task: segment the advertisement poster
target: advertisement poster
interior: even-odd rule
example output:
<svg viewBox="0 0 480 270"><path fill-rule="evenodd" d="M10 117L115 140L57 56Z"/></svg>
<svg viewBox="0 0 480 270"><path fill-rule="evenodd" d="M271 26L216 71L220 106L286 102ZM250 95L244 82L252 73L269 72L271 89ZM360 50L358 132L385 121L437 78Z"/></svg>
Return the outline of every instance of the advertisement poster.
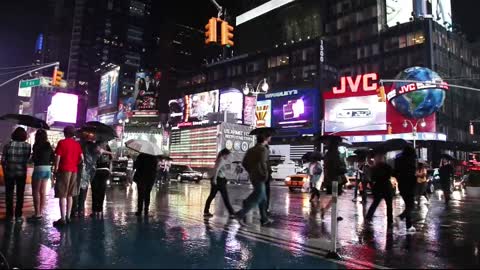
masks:
<svg viewBox="0 0 480 270"><path fill-rule="evenodd" d="M220 92L220 110L218 111L222 112L226 111L234 114L237 120L241 120L242 118L243 106L243 93L239 90L234 88L230 88L228 89L222 89Z"/></svg>
<svg viewBox="0 0 480 270"><path fill-rule="evenodd" d="M354 131L367 131L386 130L386 116L387 106L386 102L378 102L378 97L375 95L371 95L367 96L364 96L330 99L325 100L325 132Z"/></svg>
<svg viewBox="0 0 480 270"><path fill-rule="evenodd" d="M213 91L205 92L191 95L191 99L189 113L189 117L188 121L201 121L207 119L208 115L212 113L218 112L219 98L219 93L218 89Z"/></svg>
<svg viewBox="0 0 480 270"><path fill-rule="evenodd" d="M118 67L101 76L100 85L98 104L99 109L102 109L116 106L117 102L119 83L119 75L120 67Z"/></svg>
<svg viewBox="0 0 480 270"><path fill-rule="evenodd" d="M96 107L92 107L94 108L88 108L87 111L86 118L86 122L94 121L98 121L98 108Z"/></svg>
<svg viewBox="0 0 480 270"><path fill-rule="evenodd" d="M51 104L48 108L47 115L47 123L52 124L56 122L69 123L73 124L77 122L78 97L77 95L64 93L56 93L52 98Z"/></svg>
<svg viewBox="0 0 480 270"><path fill-rule="evenodd" d="M169 124L175 127L180 123L185 121L185 111L186 105L185 100L184 98L180 98L178 99L170 100L168 104L169 108L170 116Z"/></svg>
<svg viewBox="0 0 480 270"><path fill-rule="evenodd" d="M256 122L255 122L257 128L262 127L271 127L271 112L272 104L271 100L258 100L256 104L255 116Z"/></svg>
<svg viewBox="0 0 480 270"><path fill-rule="evenodd" d="M246 125L252 125L256 119L255 113L256 107L256 97L252 96L245 96L244 99L243 121L243 123Z"/></svg>
<svg viewBox="0 0 480 270"><path fill-rule="evenodd" d="M393 27L397 25L397 22L401 24L408 22L411 16L413 9L413 1L409 0L386 0L386 11L387 27Z"/></svg>
<svg viewBox="0 0 480 270"><path fill-rule="evenodd" d="M318 111L316 101L316 91L301 91L296 90L292 91L286 91L282 92L290 94L280 97L272 98L272 126L279 128L295 128L308 129L313 127L315 123L315 115Z"/></svg>
<svg viewBox="0 0 480 270"><path fill-rule="evenodd" d="M248 149L254 146L254 137L250 135L251 127L242 125L227 123L222 123L221 129L222 131L222 138L220 146L220 149L226 148L232 152L231 161L238 161L242 160L245 153Z"/></svg>
<svg viewBox="0 0 480 270"><path fill-rule="evenodd" d="M158 95L160 88L160 83L162 76L162 72L155 72L154 74L147 72L141 72L136 74L135 90L133 96L135 103L134 110L157 110L157 103Z"/></svg>

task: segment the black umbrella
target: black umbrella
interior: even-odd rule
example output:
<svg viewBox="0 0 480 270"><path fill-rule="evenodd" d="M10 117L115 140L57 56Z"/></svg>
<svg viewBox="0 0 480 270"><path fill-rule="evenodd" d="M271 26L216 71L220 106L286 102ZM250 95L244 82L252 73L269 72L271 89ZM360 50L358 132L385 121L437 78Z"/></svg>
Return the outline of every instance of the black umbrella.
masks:
<svg viewBox="0 0 480 270"><path fill-rule="evenodd" d="M350 162L356 162L360 160L360 156L356 155L351 155L347 157L347 161Z"/></svg>
<svg viewBox="0 0 480 270"><path fill-rule="evenodd" d="M308 152L306 153L302 156L302 160L311 162L314 161L319 161L323 159L323 155L320 152L316 151L314 152Z"/></svg>
<svg viewBox="0 0 480 270"><path fill-rule="evenodd" d="M448 154L444 154L446 153L440 155L441 160L442 159L451 160L455 160L457 159L452 156Z"/></svg>
<svg viewBox="0 0 480 270"><path fill-rule="evenodd" d="M172 161L173 159L171 157L163 155L161 155L157 157L161 160L163 160Z"/></svg>
<svg viewBox="0 0 480 270"><path fill-rule="evenodd" d="M275 128L265 127L261 127L263 128L259 128L253 129L250 133L250 135L270 135L270 136L275 134L276 133L276 129Z"/></svg>
<svg viewBox="0 0 480 270"><path fill-rule="evenodd" d="M354 152L358 157L358 159L365 159L369 154L371 150L370 148L359 148L354 151Z"/></svg>
<svg viewBox="0 0 480 270"><path fill-rule="evenodd" d="M17 114L7 114L0 117L0 120L3 120L11 122L20 125L22 125L34 128L44 129L49 130L50 128L48 124L43 120L29 115Z"/></svg>
<svg viewBox="0 0 480 270"><path fill-rule="evenodd" d="M111 127L100 122L92 121L93 122L88 122L82 127L80 131L82 132L82 131L94 133L97 141L109 141L117 137L115 130Z"/></svg>
<svg viewBox="0 0 480 270"><path fill-rule="evenodd" d="M341 136L333 135L322 135L316 137L316 141L323 143L329 144L334 143L338 144L340 146L351 146L347 139Z"/></svg>
<svg viewBox="0 0 480 270"><path fill-rule="evenodd" d="M407 146L411 146L411 143L403 139L390 139L376 146L374 150L386 153L386 152L395 151L401 150Z"/></svg>

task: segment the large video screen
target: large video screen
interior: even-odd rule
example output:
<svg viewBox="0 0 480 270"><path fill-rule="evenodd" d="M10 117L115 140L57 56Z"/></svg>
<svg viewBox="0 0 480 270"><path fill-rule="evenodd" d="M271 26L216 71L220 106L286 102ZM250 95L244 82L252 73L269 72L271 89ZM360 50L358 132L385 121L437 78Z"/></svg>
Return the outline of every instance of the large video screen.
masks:
<svg viewBox="0 0 480 270"><path fill-rule="evenodd" d="M315 115L318 114L318 105L316 102L318 93L313 90L300 90L302 91L294 90L298 92L294 94L281 97L272 98L272 126L279 128L299 128L304 129L309 128L313 128Z"/></svg>
<svg viewBox="0 0 480 270"><path fill-rule="evenodd" d="M270 127L272 126L271 121L272 123L272 112L271 114L272 108L272 104L271 100L258 100L256 104L255 116L256 122L255 121L256 127Z"/></svg>
<svg viewBox="0 0 480 270"><path fill-rule="evenodd" d="M452 26L452 18L451 1L449 0L432 0L432 14L434 19L441 25L445 27L449 30L451 30L452 29L448 26Z"/></svg>
<svg viewBox="0 0 480 270"><path fill-rule="evenodd" d="M140 72L136 74L135 90L133 96L135 100L135 104L134 109L142 111L145 110L157 110L157 101L158 95L160 88L160 84L162 76L161 72L152 73L150 72Z"/></svg>
<svg viewBox="0 0 480 270"><path fill-rule="evenodd" d="M178 98L180 99L175 99L171 100L168 102L170 118L169 122L171 126L176 126L180 123L185 121L185 111L186 105L185 98Z"/></svg>
<svg viewBox="0 0 480 270"><path fill-rule="evenodd" d="M219 93L218 89L213 91L205 92L190 95L189 110L189 117L188 121L199 121L206 120L209 114L213 113L218 112L219 100Z"/></svg>
<svg viewBox="0 0 480 270"><path fill-rule="evenodd" d="M358 131L367 131L386 130L386 102L378 102L378 97L375 95L368 95L370 96L351 97L325 100L325 132Z"/></svg>
<svg viewBox="0 0 480 270"><path fill-rule="evenodd" d="M119 75L120 67L117 67L101 76L98 103L98 108L101 109L117 106L117 102L119 83Z"/></svg>
<svg viewBox="0 0 480 270"><path fill-rule="evenodd" d="M226 111L235 115L235 119L240 120L242 120L243 106L243 94L240 90L233 88L229 88L227 89L222 89L220 92L220 110L218 111L222 112Z"/></svg>
<svg viewBox="0 0 480 270"><path fill-rule="evenodd" d="M387 26L390 27L397 25L397 22L401 24L409 22L410 17L412 17L413 5L413 0L386 0L386 14Z"/></svg>
<svg viewBox="0 0 480 270"><path fill-rule="evenodd" d="M78 96L77 95L65 93L56 93L52 98L51 104L48 108L47 115L47 123L52 124L55 122L70 123L77 123Z"/></svg>

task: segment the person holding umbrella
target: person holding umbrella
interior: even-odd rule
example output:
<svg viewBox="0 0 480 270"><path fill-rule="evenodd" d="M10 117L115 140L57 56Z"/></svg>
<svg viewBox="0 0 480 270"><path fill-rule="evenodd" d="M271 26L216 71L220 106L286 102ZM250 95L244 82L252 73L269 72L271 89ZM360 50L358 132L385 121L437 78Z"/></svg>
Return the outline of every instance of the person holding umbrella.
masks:
<svg viewBox="0 0 480 270"><path fill-rule="evenodd" d="M224 203L231 217L234 217L235 212L229 201L228 193L226 185L227 184L227 180L225 176L225 171L228 164L228 159L231 153L231 151L227 149L223 149L218 153L213 171L213 175L211 181L211 190L206 202L204 210L204 217L208 218L213 216L209 211L212 200L214 199L218 191L220 192Z"/></svg>
<svg viewBox="0 0 480 270"><path fill-rule="evenodd" d="M27 163L31 154L31 145L26 142L27 138L27 133L23 127L17 127L11 136L11 141L4 146L3 151L2 159L1 161L5 177L6 197L6 220L13 220L14 210L13 201L15 185L16 187L15 222L19 223L23 222L22 214L24 199L24 194L26 182L27 170Z"/></svg>
<svg viewBox="0 0 480 270"><path fill-rule="evenodd" d="M374 161L375 165L371 169L371 179L373 183L373 187L372 189L374 197L374 200L368 210L365 220L367 222L371 222L376 209L382 200L385 200L387 211L387 225L390 230L393 226L393 187L390 179L393 174L393 170L390 165L385 162L385 149L379 148L373 149Z"/></svg>
<svg viewBox="0 0 480 270"><path fill-rule="evenodd" d="M103 204L106 192L107 181L110 176L111 168L111 161L113 154L107 142L97 142L96 147L98 155L91 185L92 189L92 212L91 216L99 218L103 215Z"/></svg>
<svg viewBox="0 0 480 270"><path fill-rule="evenodd" d="M323 167L320 161L322 158L321 153L317 152L312 152L309 156L309 160L310 162L309 167L310 187L311 191L311 195L310 202L318 202L320 198L320 189L322 182L321 176L323 172Z"/></svg>
<svg viewBox="0 0 480 270"><path fill-rule="evenodd" d="M257 143L254 147L248 150L242 162L243 167L247 170L253 187L253 192L244 200L242 209L236 213L236 217L241 225L244 225L244 220L247 214L254 206L258 205L259 207L261 218L261 225L264 226L271 224L273 221L268 218L267 209L266 184L265 184L269 177L269 168L268 164L269 156L269 151L266 146L270 143L272 136L275 131L271 128L258 128L249 133L252 135L256 135Z"/></svg>
<svg viewBox="0 0 480 270"><path fill-rule="evenodd" d="M134 163L134 169L135 171L133 180L137 185L137 209L136 216L141 216L143 211L145 216L148 216L150 200L150 194L156 179L158 163L158 156L162 156L163 154L160 148L155 144L151 142L142 140L130 140L125 143L127 148L140 153Z"/></svg>
<svg viewBox="0 0 480 270"><path fill-rule="evenodd" d="M412 225L411 215L414 208L415 200L416 178L416 156L415 149L410 146L405 146L400 156L395 159L395 175L398 181L398 185L400 192L405 204L405 209L399 217L401 220L406 219L406 228L408 233L413 233L417 230Z"/></svg>

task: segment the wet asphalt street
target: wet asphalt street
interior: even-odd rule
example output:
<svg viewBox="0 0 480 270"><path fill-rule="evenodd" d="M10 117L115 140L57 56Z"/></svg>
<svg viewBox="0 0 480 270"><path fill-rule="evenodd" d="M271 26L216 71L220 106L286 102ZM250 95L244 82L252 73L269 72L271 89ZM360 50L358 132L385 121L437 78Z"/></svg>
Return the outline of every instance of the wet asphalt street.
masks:
<svg viewBox="0 0 480 270"><path fill-rule="evenodd" d="M312 207L307 193L290 192L280 183L272 187L271 217L276 221L269 227L260 227L256 209L249 219L250 226L240 227L237 221L229 219L219 193L210 210L216 216L208 220L203 219L203 206L209 192L209 185L207 181L200 184L174 182L153 190L149 218L137 219L134 214L136 202L136 187L113 186L109 188L106 199L104 219L80 218L66 228L52 228L52 221L60 218L56 199L50 199L44 221L37 223L26 222L22 224L0 223L0 249L6 256L11 266L22 268L302 268L478 268L480 261L478 252L480 240L480 200L466 197L459 192L455 193L454 200L447 209L440 200L442 194L434 194L428 207L422 202L415 212L415 226L419 231L411 235L406 235L404 222L397 224L392 232L387 232L384 203L378 208L372 225L365 225L363 219L366 210L361 203L352 202L353 193L349 190L339 198L339 214L345 219L339 223L339 252L344 259L337 261L324 258L331 244L330 211L321 218L321 209L331 197L324 195L319 205ZM251 192L248 185L229 185L229 192L234 209L240 209L241 201ZM31 192L26 192L25 217L32 214ZM394 214L398 215L403 209L403 202L398 197L394 203ZM0 192L0 218L5 214L4 193ZM87 203L87 214L90 213L90 199ZM367 206L372 202L370 197Z"/></svg>

